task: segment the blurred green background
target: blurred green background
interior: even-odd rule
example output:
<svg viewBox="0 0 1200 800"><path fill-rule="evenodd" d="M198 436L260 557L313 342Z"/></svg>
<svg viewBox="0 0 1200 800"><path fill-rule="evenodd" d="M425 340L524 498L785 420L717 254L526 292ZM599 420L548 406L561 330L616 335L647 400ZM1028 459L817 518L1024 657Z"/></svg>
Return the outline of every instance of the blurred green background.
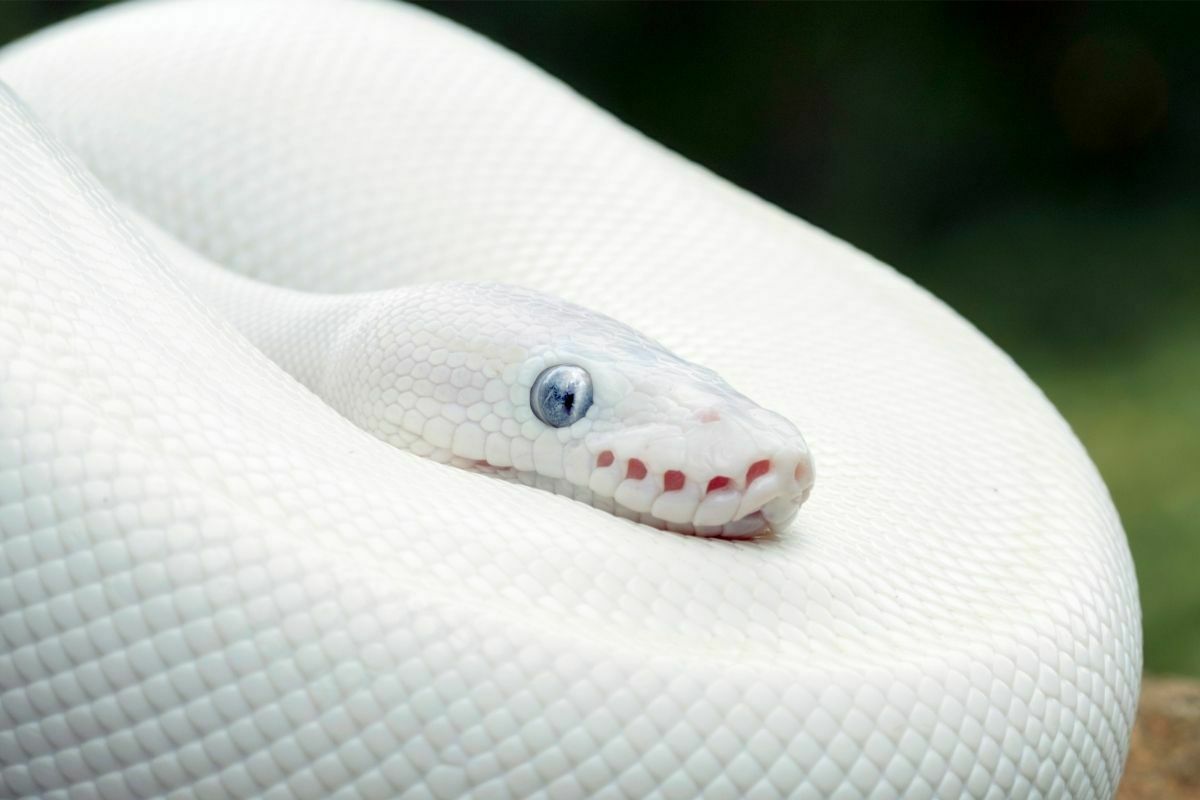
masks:
<svg viewBox="0 0 1200 800"><path fill-rule="evenodd" d="M1147 671L1200 675L1200 46L1200 4L816 4L514 3L426 3L522 54L655 139L893 265L946 300L1014 356L1062 410L1099 465L1123 518L1135 557L1145 617ZM0 2L0 43L100 4L85 2Z"/></svg>

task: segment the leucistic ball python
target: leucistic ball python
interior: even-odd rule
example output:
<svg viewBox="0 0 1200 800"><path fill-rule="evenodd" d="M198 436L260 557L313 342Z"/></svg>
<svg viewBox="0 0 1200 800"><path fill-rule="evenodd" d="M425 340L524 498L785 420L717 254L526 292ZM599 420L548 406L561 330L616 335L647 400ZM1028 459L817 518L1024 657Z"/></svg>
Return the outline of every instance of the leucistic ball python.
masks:
<svg viewBox="0 0 1200 800"><path fill-rule="evenodd" d="M1111 797L1126 754L1142 665L1136 583L1123 532L1102 481L1069 428L1019 369L965 321L888 268L655 145L511 54L425 11L383 2L167 2L110 7L47 30L0 53L0 346L0 795L8 797ZM559 428L562 477L505 481L454 464L491 459L474 429L413 432L372 370L401 328L418 319L466 365L488 357L472 336L510 330L508 401L513 469L540 472L538 438L524 437L536 399L575 398L540 412L575 414L583 383L571 369L533 390L550 366L587 371L598 423L574 440L574 422ZM689 486L728 476L746 505L765 459L781 487L769 534L744 541L670 533L612 513L588 475L587 494L549 492L588 464L566 455L578 440L597 461ZM793 425L803 431L820 469L815 492L789 522L813 472ZM663 435L621 436L655 405ZM319 369L302 355L324 335L338 355ZM749 400L728 393L692 363L716 371ZM737 424L743 452L726 454L724 431ZM355 381L380 394L371 401L346 400ZM369 298L351 320L329 312Z"/></svg>
<svg viewBox="0 0 1200 800"><path fill-rule="evenodd" d="M386 442L425 457L555 492L654 527L698 535L743 538L786 528L813 487L814 469L806 444L794 424L746 399L710 370L685 361L617 320L538 292L503 284L445 282L359 294L326 295L284 289L236 276L181 247L145 220L139 220L192 289L269 357L346 418Z"/></svg>

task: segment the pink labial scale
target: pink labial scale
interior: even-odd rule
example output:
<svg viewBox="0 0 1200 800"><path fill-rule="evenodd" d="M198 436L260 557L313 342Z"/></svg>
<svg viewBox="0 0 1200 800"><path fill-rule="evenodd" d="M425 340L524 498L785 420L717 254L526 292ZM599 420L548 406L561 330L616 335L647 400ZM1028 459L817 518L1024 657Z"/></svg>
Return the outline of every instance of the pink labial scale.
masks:
<svg viewBox="0 0 1200 800"><path fill-rule="evenodd" d="M765 459L756 462L749 467L746 476L746 480L747 486L756 479L768 473L771 468L771 462Z"/></svg>
<svg viewBox="0 0 1200 800"><path fill-rule="evenodd" d="M610 466L614 463L615 457L612 451L606 450L599 454L597 461L597 467L603 468Z"/></svg>
<svg viewBox="0 0 1200 800"><path fill-rule="evenodd" d="M681 471L675 470L669 470L664 475L664 491L669 492L681 490L685 483L685 476Z"/></svg>
<svg viewBox="0 0 1200 800"><path fill-rule="evenodd" d="M699 504L693 517L694 522L698 525L715 526L724 526L735 518L741 498L740 493L730 487L717 491L711 491L706 494Z"/></svg>
<svg viewBox="0 0 1200 800"><path fill-rule="evenodd" d="M646 477L647 471L645 464L640 459L630 459L628 463L626 477L633 480L640 480Z"/></svg>
<svg viewBox="0 0 1200 800"><path fill-rule="evenodd" d="M731 479L726 476L716 476L709 481L706 491L710 493L717 491L726 487L731 483Z"/></svg>

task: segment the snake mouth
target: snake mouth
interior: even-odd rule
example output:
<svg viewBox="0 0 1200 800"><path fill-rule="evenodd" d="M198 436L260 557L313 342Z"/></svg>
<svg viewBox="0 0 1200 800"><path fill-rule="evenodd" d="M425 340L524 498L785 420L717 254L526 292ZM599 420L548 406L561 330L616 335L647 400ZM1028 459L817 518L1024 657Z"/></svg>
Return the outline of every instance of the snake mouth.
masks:
<svg viewBox="0 0 1200 800"><path fill-rule="evenodd" d="M674 532L708 538L731 539L750 539L768 535L778 530L767 519L762 511L758 511L720 526L695 525L688 523L675 523L662 520L651 514L638 515L636 520L649 526ZM616 510L617 516L623 516L621 507Z"/></svg>
<svg viewBox="0 0 1200 800"><path fill-rule="evenodd" d="M810 495L814 474L811 458L805 450L793 449L753 460L740 475L688 473L681 470L666 470L659 474L652 472L640 458L618 459L610 449L600 453L588 483L591 504L614 514L662 529L708 537L729 538L750 538L782 530L793 520L800 506Z"/></svg>
<svg viewBox="0 0 1200 800"><path fill-rule="evenodd" d="M783 531L793 520L802 504L809 498L814 480L814 466L807 448L792 446L766 457L754 458L744 470L729 470L740 474L710 474L697 470L690 474L678 469L655 471L639 458L622 459L606 448L594 457L594 468L573 476L540 474L535 470L492 465L484 460L464 460L456 465L573 498L608 513L659 529L704 537L735 539L747 539Z"/></svg>

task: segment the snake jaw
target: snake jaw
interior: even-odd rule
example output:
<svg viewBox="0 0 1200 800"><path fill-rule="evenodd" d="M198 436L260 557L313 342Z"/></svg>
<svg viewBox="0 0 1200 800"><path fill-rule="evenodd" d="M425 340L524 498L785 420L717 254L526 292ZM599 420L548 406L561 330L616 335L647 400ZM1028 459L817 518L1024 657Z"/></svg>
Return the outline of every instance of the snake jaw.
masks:
<svg viewBox="0 0 1200 800"><path fill-rule="evenodd" d="M597 453L587 440L570 442L563 450L564 470L544 471L485 466L484 471L531 486L565 495L607 512L662 530L706 537L740 539L781 532L791 524L812 490L814 472L812 460L801 439L799 448L793 443L771 454L758 453L739 468L719 467L683 457L666 463L674 466L663 470L661 458L651 459L644 446L633 446L644 458L617 454L626 450L606 436L600 440L607 443Z"/></svg>
<svg viewBox="0 0 1200 800"><path fill-rule="evenodd" d="M597 458L598 467L588 485L594 496L593 504L603 506L602 499L611 499L616 511L651 526L683 533L724 538L746 538L783 530L790 524L811 491L813 476L812 462L807 450L792 449L768 458L757 459L737 478L721 475L709 478L707 471L689 474L681 470L669 470L661 474L649 472L640 458L619 459L609 450L602 451Z"/></svg>
<svg viewBox="0 0 1200 800"><path fill-rule="evenodd" d="M751 402L709 371L684 372L693 365L683 362L670 385L652 395L634 375L630 400L611 409L613 421L599 422L584 442L595 460L586 485L596 506L611 501L616 512L658 528L704 536L747 538L787 528L812 489L814 474L812 458L802 436L790 421ZM651 395L654 399L653 415L646 412ZM660 363L655 378L661 374L666 371Z"/></svg>
<svg viewBox="0 0 1200 800"><path fill-rule="evenodd" d="M726 397L705 396L700 407L675 416L675 424L656 422L643 425L600 424L565 457L573 462L581 452L592 459L590 473L566 492L593 505L658 528L703 536L747 538L786 528L810 493L814 475L812 459L801 435L790 422L729 391Z"/></svg>

